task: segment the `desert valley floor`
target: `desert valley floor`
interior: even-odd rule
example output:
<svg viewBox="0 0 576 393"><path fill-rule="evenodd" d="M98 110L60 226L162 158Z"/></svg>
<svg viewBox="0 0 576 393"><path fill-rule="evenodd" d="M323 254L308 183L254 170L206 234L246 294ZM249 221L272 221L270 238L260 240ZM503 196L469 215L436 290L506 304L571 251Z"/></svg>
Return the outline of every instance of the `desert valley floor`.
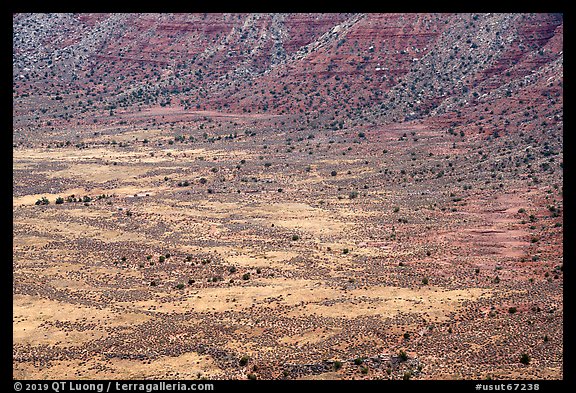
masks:
<svg viewBox="0 0 576 393"><path fill-rule="evenodd" d="M263 130L219 135L174 136L174 131L158 129L101 130L82 137L77 144L54 143L13 149L14 289L13 311L14 373L16 378L145 378L330 378L441 378L562 378L562 328L561 181L553 182L553 170L538 175L539 181L519 174L518 167L506 157L513 151L505 137L491 141L491 155L483 154L483 139L466 142L429 126L405 124L365 130L361 135L347 131L324 133L268 132L278 119L256 119L246 116L225 120L203 114L199 119ZM530 365L519 364L523 352L531 357ZM490 169L502 162L511 164L496 173Z"/></svg>

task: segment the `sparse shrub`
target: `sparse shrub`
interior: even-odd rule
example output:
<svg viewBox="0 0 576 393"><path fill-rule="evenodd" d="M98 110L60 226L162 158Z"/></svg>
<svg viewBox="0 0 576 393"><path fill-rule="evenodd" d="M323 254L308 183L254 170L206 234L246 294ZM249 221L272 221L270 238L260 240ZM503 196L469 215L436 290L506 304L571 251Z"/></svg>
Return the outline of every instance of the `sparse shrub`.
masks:
<svg viewBox="0 0 576 393"><path fill-rule="evenodd" d="M184 288L185 285L181 283L180 283L175 287L180 290Z"/></svg>
<svg viewBox="0 0 576 393"><path fill-rule="evenodd" d="M336 176L337 174L338 173L334 170L333 171L332 170L330 174L332 175L330 176Z"/></svg>
<svg viewBox="0 0 576 393"><path fill-rule="evenodd" d="M424 277L422 280L422 284L425 285L429 284L427 283L429 282L427 277Z"/></svg>
<svg viewBox="0 0 576 393"><path fill-rule="evenodd" d="M342 254L348 254L349 253L349 249L348 248L344 248L342 252L344 253Z"/></svg>
<svg viewBox="0 0 576 393"><path fill-rule="evenodd" d="M159 256L159 261L160 263L164 262L166 258L164 257L166 256L163 255Z"/></svg>
<svg viewBox="0 0 576 393"><path fill-rule="evenodd" d="M257 379L257 375L253 373L248 373L247 376L247 378L251 380L255 380Z"/></svg>
<svg viewBox="0 0 576 393"><path fill-rule="evenodd" d="M48 199L44 196L42 198L37 200L35 203L35 205L48 205L50 203Z"/></svg>
<svg viewBox="0 0 576 393"><path fill-rule="evenodd" d="M401 361L406 361L408 358L408 356L404 350L400 350L398 356L400 357Z"/></svg>
<svg viewBox="0 0 576 393"><path fill-rule="evenodd" d="M522 364L527 365L529 364L531 360L529 355L525 353L524 352L521 356L520 361Z"/></svg>
<svg viewBox="0 0 576 393"><path fill-rule="evenodd" d="M517 308L515 307L510 307L508 311L511 314L513 314L517 312Z"/></svg>
<svg viewBox="0 0 576 393"><path fill-rule="evenodd" d="M246 366L248 364L250 357L248 355L243 355L239 361L240 366Z"/></svg>
<svg viewBox="0 0 576 393"><path fill-rule="evenodd" d="M407 332L405 332L403 336L405 340L408 340L410 338L410 334Z"/></svg>
<svg viewBox="0 0 576 393"><path fill-rule="evenodd" d="M199 179L200 184L205 184L207 183L207 179L203 177Z"/></svg>
<svg viewBox="0 0 576 393"><path fill-rule="evenodd" d="M363 363L363 359L359 357L355 359L354 360L354 364L357 365L361 365Z"/></svg>
<svg viewBox="0 0 576 393"><path fill-rule="evenodd" d="M369 369L368 366L364 366L362 367L361 368L361 373L364 374L368 374Z"/></svg>
<svg viewBox="0 0 576 393"><path fill-rule="evenodd" d="M235 266L231 266L229 269L230 274L231 273L235 273L237 270Z"/></svg>
<svg viewBox="0 0 576 393"><path fill-rule="evenodd" d="M242 279L245 280L249 280L250 278L250 274L251 273L247 272L243 274Z"/></svg>
<svg viewBox="0 0 576 393"><path fill-rule="evenodd" d="M334 361L333 366L334 366L334 370L337 371L342 368L342 362L340 361Z"/></svg>
<svg viewBox="0 0 576 393"><path fill-rule="evenodd" d="M349 199L353 199L357 197L358 196L358 192L357 191L353 191L349 193Z"/></svg>
<svg viewBox="0 0 576 393"><path fill-rule="evenodd" d="M412 376L412 372L410 371L406 371L403 375L403 380L410 380L410 379Z"/></svg>
<svg viewBox="0 0 576 393"><path fill-rule="evenodd" d="M58 197L55 202L57 204L62 204L64 203L64 199L62 197Z"/></svg>
<svg viewBox="0 0 576 393"><path fill-rule="evenodd" d="M299 235L296 235L296 234L292 236L292 240L295 241L299 240L300 239Z"/></svg>

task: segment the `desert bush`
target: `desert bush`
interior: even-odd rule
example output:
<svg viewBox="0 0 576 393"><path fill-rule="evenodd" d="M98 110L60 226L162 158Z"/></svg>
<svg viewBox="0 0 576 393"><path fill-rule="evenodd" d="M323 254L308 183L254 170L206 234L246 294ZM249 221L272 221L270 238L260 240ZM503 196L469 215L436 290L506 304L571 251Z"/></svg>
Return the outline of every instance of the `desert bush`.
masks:
<svg viewBox="0 0 576 393"><path fill-rule="evenodd" d="M408 356L404 350L400 350L398 354L399 358L400 356L401 361L406 361L408 358Z"/></svg>
<svg viewBox="0 0 576 393"><path fill-rule="evenodd" d="M531 360L529 355L525 353L524 352L521 356L520 361L522 364L527 365L529 364Z"/></svg>
<svg viewBox="0 0 576 393"><path fill-rule="evenodd" d="M37 200L35 203L35 205L48 205L50 203L48 199L44 196L42 198Z"/></svg>
<svg viewBox="0 0 576 393"><path fill-rule="evenodd" d="M248 355L243 355L239 361L240 366L246 366L248 364L250 357Z"/></svg>

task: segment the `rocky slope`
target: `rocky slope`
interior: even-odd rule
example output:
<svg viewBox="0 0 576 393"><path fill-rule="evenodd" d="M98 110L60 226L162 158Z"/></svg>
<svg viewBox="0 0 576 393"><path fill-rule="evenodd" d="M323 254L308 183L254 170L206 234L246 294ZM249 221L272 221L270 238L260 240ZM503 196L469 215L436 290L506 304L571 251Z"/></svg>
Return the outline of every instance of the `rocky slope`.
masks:
<svg viewBox="0 0 576 393"><path fill-rule="evenodd" d="M299 123L329 128L338 123L363 125L421 120L466 126L484 132L549 127L562 121L563 44L563 16L555 14L16 14L13 19L14 124L16 129L85 126L98 114L107 122L119 122L113 114L153 107L175 107L183 109L299 116ZM489 123L484 114L506 111L506 121Z"/></svg>

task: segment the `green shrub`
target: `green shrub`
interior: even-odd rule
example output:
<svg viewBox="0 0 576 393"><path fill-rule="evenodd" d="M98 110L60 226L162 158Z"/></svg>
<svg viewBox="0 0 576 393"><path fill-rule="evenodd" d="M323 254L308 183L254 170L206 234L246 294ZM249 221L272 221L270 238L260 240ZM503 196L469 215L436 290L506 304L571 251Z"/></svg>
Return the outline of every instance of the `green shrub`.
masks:
<svg viewBox="0 0 576 393"><path fill-rule="evenodd" d="M408 358L408 356L404 350L400 350L398 355L402 361L406 361Z"/></svg>
<svg viewBox="0 0 576 393"><path fill-rule="evenodd" d="M48 199L44 196L42 198L37 200L35 203L35 205L48 205L50 203Z"/></svg>
<svg viewBox="0 0 576 393"><path fill-rule="evenodd" d="M239 361L240 366L246 366L249 361L250 357L248 355L243 355Z"/></svg>
<svg viewBox="0 0 576 393"><path fill-rule="evenodd" d="M527 365L529 364L531 360L529 355L525 353L524 352L521 356L520 361L522 364Z"/></svg>

